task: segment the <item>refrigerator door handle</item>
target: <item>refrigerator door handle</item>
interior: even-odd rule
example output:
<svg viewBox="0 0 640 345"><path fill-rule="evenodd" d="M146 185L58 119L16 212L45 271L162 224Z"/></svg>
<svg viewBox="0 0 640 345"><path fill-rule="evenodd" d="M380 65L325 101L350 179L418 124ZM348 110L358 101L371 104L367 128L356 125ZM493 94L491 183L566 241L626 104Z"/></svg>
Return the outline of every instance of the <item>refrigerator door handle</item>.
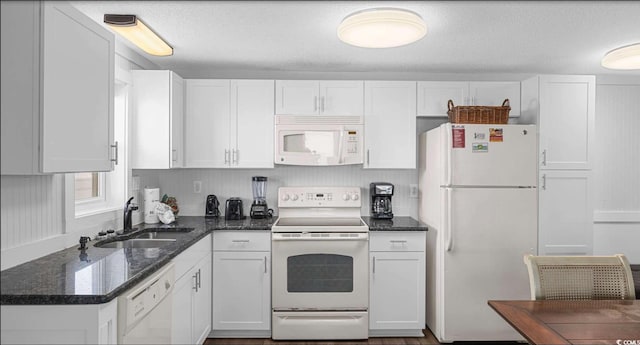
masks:
<svg viewBox="0 0 640 345"><path fill-rule="evenodd" d="M446 153L445 157L446 161L444 165L446 167L445 176L445 185L447 186L451 185L451 181L452 167L451 167L453 140L453 131L452 133L453 127L449 125L445 127L444 135L442 136L444 139L441 143L445 148Z"/></svg>
<svg viewBox="0 0 640 345"><path fill-rule="evenodd" d="M447 229L446 251L449 252L452 250L453 241L452 226L452 203L451 196L452 192L451 188L447 188L446 191L446 218L446 231Z"/></svg>

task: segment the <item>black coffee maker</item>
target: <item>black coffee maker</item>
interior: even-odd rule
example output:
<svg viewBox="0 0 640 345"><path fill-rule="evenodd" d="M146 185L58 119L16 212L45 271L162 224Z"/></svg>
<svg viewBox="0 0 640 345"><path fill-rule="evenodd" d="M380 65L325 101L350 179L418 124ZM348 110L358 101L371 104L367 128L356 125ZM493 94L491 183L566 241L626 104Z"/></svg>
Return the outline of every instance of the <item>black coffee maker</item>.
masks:
<svg viewBox="0 0 640 345"><path fill-rule="evenodd" d="M393 193L394 186L390 183L382 182L374 182L370 184L370 197L371 201L370 212L371 217L375 219L393 219L391 200Z"/></svg>
<svg viewBox="0 0 640 345"><path fill-rule="evenodd" d="M205 217L210 218L220 217L220 212L218 208L219 206L219 202L216 196L217 195L208 195L206 199L205 206Z"/></svg>

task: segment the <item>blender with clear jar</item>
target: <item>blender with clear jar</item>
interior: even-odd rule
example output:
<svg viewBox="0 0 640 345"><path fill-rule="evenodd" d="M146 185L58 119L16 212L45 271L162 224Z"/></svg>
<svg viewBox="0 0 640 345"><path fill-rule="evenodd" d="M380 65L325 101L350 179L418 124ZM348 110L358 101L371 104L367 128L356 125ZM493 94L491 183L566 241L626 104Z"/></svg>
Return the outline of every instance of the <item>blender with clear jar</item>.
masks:
<svg viewBox="0 0 640 345"><path fill-rule="evenodd" d="M253 219L260 219L270 217L272 211L268 208L266 200L266 189L267 177L261 176L252 176L252 190L254 199L250 211L250 217Z"/></svg>

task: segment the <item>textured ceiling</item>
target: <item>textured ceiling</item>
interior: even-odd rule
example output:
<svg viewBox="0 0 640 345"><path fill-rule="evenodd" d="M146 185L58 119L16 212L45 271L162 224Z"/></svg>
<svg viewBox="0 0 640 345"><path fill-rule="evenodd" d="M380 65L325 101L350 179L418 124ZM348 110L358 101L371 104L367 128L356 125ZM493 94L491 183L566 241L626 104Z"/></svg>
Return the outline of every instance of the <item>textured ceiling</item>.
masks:
<svg viewBox="0 0 640 345"><path fill-rule="evenodd" d="M71 1L73 5L101 24L104 13L135 14L174 47L174 55L169 57L153 57L135 48L142 55L163 68L174 70L184 77L206 77L214 71L322 72L492 73L622 74L640 75L640 71L611 71L600 66L600 61L605 52L620 46L640 42L640 1L556 1L431 2L427 1L281 1ZM419 13L425 20L429 32L422 40L404 47L381 49L369 49L350 46L339 41L336 35L337 26L345 16L355 11L376 7L400 7Z"/></svg>

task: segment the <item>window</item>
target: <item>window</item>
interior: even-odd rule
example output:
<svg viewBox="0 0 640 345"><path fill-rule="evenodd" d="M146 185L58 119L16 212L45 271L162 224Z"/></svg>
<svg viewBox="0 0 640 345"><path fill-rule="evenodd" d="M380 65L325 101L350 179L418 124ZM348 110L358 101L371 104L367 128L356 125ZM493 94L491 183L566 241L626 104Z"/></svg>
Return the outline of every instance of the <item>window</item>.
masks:
<svg viewBox="0 0 640 345"><path fill-rule="evenodd" d="M91 200L103 196L103 192L100 187L100 184L104 182L104 174L95 172L91 172L89 173L76 173L75 176L75 193L74 193L76 201L82 201Z"/></svg>

